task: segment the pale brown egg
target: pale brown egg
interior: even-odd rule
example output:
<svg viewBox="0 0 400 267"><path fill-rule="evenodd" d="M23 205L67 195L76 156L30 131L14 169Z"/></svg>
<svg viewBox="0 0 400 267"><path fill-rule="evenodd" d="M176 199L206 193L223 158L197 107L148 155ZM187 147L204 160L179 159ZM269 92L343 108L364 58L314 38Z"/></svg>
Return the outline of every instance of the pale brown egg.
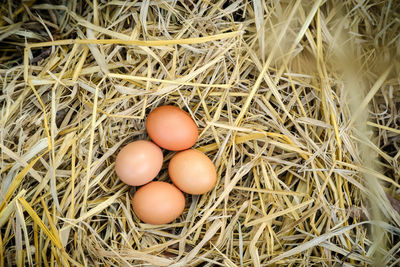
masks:
<svg viewBox="0 0 400 267"><path fill-rule="evenodd" d="M148 183L156 177L161 169L163 162L163 154L161 149L156 145L150 141L144 140L138 140L140 141L131 142L121 149L116 158L115 165L115 169L118 177L125 183L132 186L139 186Z"/></svg>
<svg viewBox="0 0 400 267"><path fill-rule="evenodd" d="M198 128L190 115L178 107L169 105L165 105L157 108L150 113L146 121L146 129L152 141L161 147L169 150L176 151L184 150L189 148L195 144L198 138Z"/></svg>
<svg viewBox="0 0 400 267"><path fill-rule="evenodd" d="M185 206L185 197L181 191L173 185L165 182L155 181L141 187L134 195L132 201L133 209L138 218L140 218L143 222L156 225L169 223L173 221L181 215Z"/></svg>
<svg viewBox="0 0 400 267"><path fill-rule="evenodd" d="M173 183L181 190L186 193L197 195L205 193L211 190L215 185L217 176L215 167L212 161L203 153L194 149L190 149L178 153L173 156L169 164L169 175Z"/></svg>

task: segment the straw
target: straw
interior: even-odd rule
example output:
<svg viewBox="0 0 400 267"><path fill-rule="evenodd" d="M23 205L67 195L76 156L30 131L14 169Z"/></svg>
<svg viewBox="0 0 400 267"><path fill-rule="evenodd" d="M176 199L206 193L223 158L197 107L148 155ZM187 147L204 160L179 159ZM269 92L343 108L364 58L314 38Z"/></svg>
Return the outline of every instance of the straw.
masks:
<svg viewBox="0 0 400 267"><path fill-rule="evenodd" d="M398 1L259 1L223 0L67 1L60 5L32 0L25 2L7 1L0 7L0 157L0 266L252 266L397 266L400 261L399 239L400 231L399 203L400 199L400 99L399 58L400 26ZM194 148L205 153L215 164L218 178L215 188L201 196L185 195L186 205L183 215L168 225L151 225L141 222L132 209L131 199L136 189L123 184L114 173L115 156L123 146L132 141L149 138L145 130L145 120L151 110L165 104L176 105L188 112L199 128L199 138ZM165 162L156 180L169 181L167 165L174 152L164 151Z"/></svg>

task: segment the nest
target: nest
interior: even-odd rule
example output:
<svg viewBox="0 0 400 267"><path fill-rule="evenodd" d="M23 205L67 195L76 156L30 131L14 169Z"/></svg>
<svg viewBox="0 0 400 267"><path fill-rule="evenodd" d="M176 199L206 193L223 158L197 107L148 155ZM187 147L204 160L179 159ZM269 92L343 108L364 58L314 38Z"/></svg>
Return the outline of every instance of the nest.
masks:
<svg viewBox="0 0 400 267"><path fill-rule="evenodd" d="M399 57L400 7L398 1L285 1L195 0L93 1L73 0L57 4L34 1L8 1L1 6L0 51L1 118L0 123L1 176L0 233L0 266L24 265L120 266L299 266L394 266L400 263L400 192L400 102ZM152 109L165 104L173 104L189 112L199 128L200 136L195 148L206 153L217 167L218 181L212 192L199 196L186 195L186 207L182 216L171 224L156 226L142 223L131 210L131 198L136 189L123 184L114 172L115 157L121 147L134 140L146 139L145 118ZM165 163L157 180L169 181L166 166L173 153L165 151Z"/></svg>

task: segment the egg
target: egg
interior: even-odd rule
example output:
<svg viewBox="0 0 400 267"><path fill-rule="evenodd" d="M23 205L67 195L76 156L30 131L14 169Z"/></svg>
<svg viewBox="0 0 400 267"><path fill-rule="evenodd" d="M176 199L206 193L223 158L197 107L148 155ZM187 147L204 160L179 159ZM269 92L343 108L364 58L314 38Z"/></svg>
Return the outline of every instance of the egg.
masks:
<svg viewBox="0 0 400 267"><path fill-rule="evenodd" d="M161 106L153 110L148 116L146 123L146 129L148 134L152 140L154 142L161 147L173 151L178 151L187 149L193 146L196 142L198 138L198 128L190 115L178 107L169 105Z"/></svg>
<svg viewBox="0 0 400 267"><path fill-rule="evenodd" d="M173 221L181 215L185 206L185 198L182 192L173 185L169 183L158 181L153 181L139 188L132 198L132 203L133 209L138 218L140 218L143 222L156 225L169 223Z"/></svg>
<svg viewBox="0 0 400 267"><path fill-rule="evenodd" d="M194 195L203 194L211 190L215 185L217 176L215 167L212 161L203 153L194 149L191 149L179 152L171 158L168 169L169 175L173 183L181 190L186 193L192 194Z"/></svg>
<svg viewBox="0 0 400 267"><path fill-rule="evenodd" d="M115 171L120 180L129 185L134 186L139 186L148 183L156 177L162 168L163 160L163 154L161 149L151 141L144 140L140 140L129 143L121 149L116 158L115 165Z"/></svg>

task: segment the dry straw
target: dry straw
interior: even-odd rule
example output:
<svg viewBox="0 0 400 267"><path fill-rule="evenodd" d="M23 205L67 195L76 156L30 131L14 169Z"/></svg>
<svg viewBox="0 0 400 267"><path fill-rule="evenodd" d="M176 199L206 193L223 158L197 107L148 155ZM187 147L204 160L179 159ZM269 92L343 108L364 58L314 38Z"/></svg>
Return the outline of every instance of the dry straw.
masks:
<svg viewBox="0 0 400 267"><path fill-rule="evenodd" d="M130 266L370 266L397 266L400 262L400 180L400 81L399 76L400 18L400 1L349 1L334 0L300 1L225 0L63 1L60 5L30 1L5 1L0 8L0 84L1 88L0 147L1 155L0 266ZM144 127L145 117L153 108L165 104L175 104L188 111L199 127L200 135L196 148L206 153L217 166L218 182L213 191L201 196L186 196L187 206L182 216L170 225L154 226L141 223L131 209L130 201L135 189L120 183L114 172L115 155L124 144L134 140L147 138ZM158 179L167 181L166 163ZM166 161L174 153L165 151Z"/></svg>

